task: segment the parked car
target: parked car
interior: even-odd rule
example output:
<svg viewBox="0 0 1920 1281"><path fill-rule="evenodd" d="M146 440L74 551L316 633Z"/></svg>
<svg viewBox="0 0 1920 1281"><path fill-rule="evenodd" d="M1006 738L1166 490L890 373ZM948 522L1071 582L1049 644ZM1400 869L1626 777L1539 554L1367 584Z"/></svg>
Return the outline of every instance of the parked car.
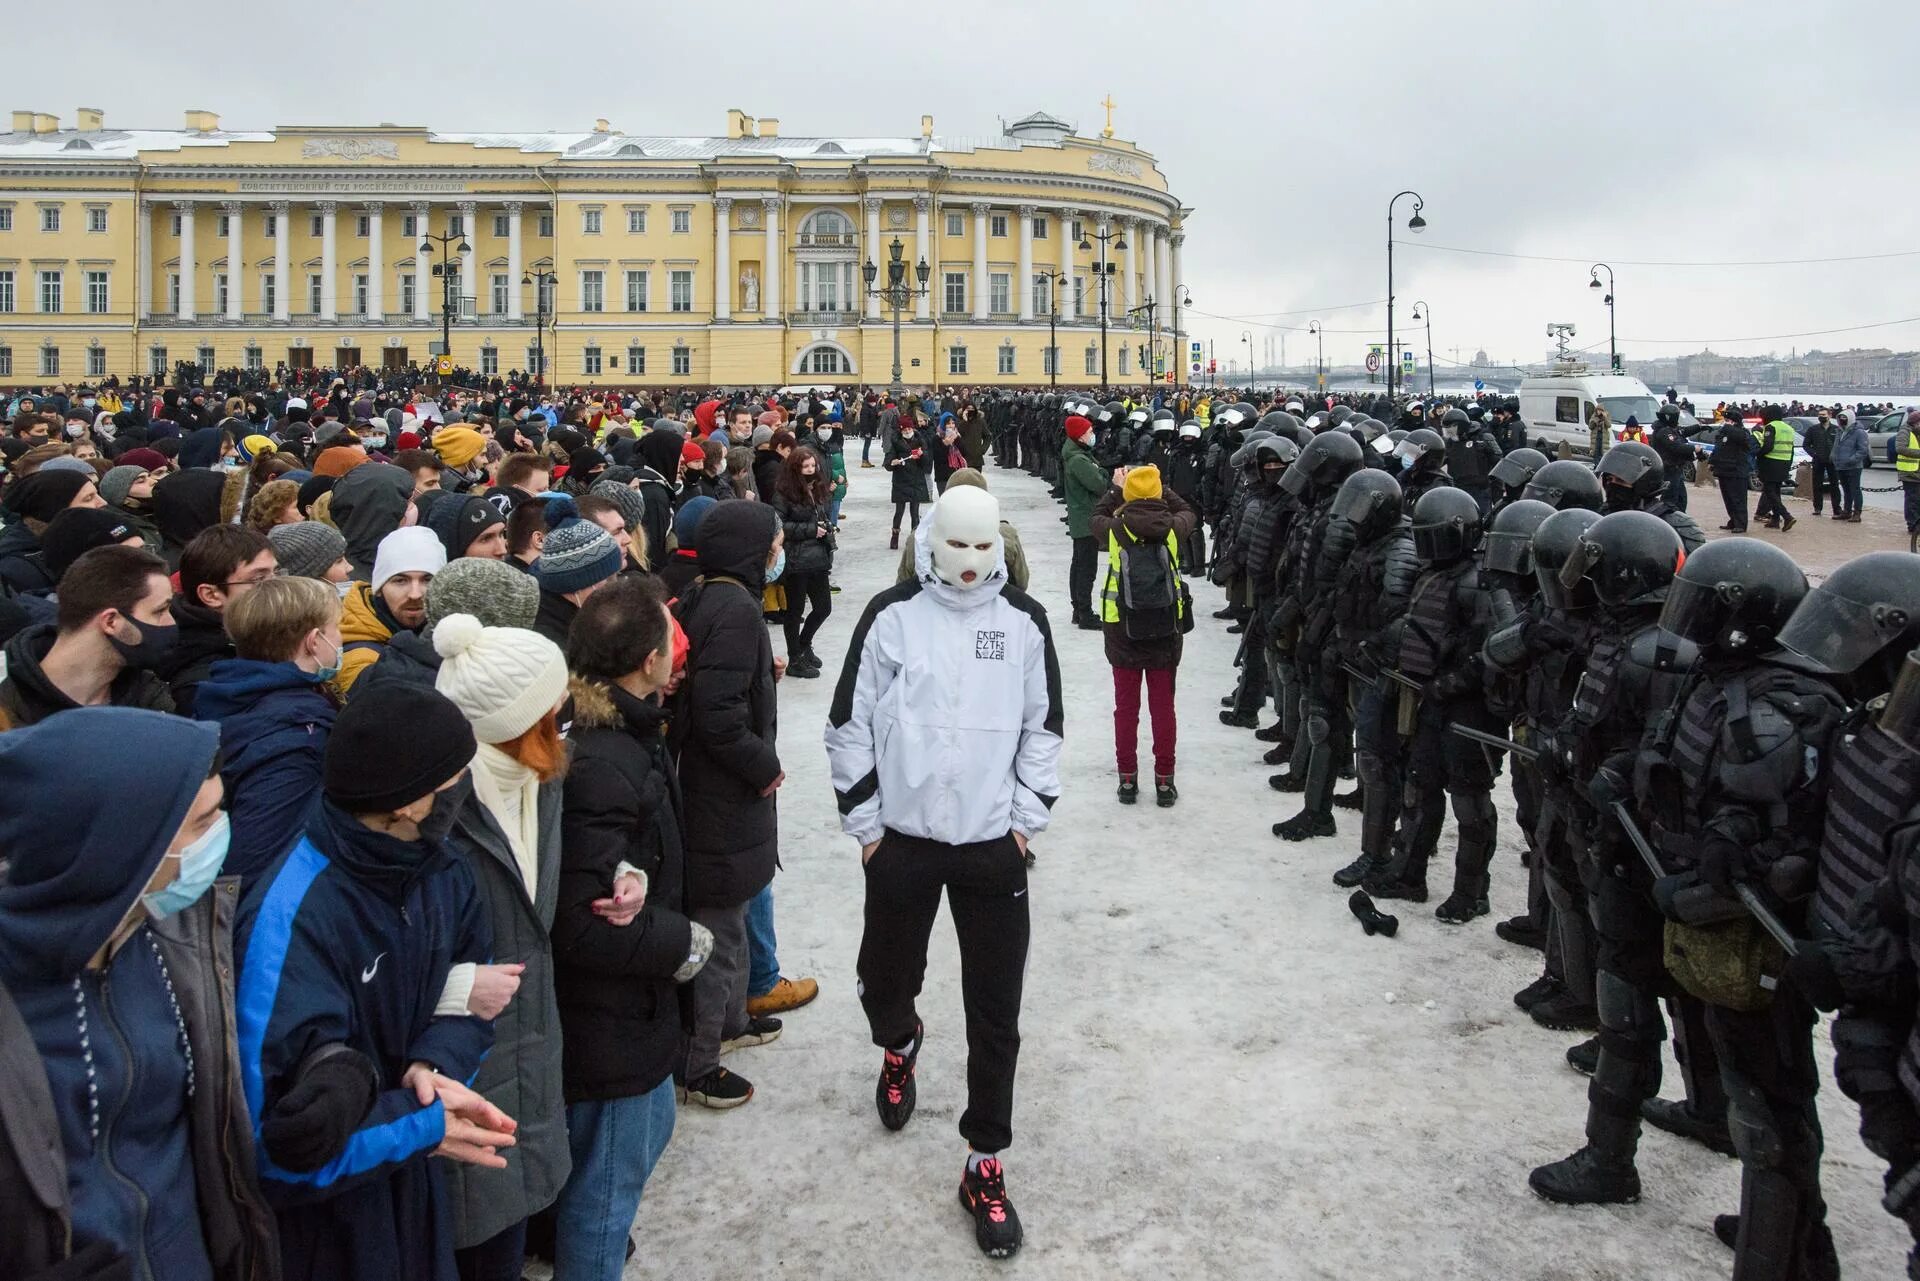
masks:
<svg viewBox="0 0 1920 1281"><path fill-rule="evenodd" d="M1875 418L1868 418L1866 423L1869 443L1868 468L1872 467L1877 462L1891 463L1890 449L1897 433L1902 430L1907 416L1911 411L1909 407L1895 410Z"/></svg>

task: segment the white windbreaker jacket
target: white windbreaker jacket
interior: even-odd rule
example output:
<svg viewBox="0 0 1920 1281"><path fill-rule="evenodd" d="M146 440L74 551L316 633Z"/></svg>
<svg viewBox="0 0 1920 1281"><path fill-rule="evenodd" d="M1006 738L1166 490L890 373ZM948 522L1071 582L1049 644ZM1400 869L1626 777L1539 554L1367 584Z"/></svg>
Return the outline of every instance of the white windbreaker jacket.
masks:
<svg viewBox="0 0 1920 1281"><path fill-rule="evenodd" d="M1000 839L1014 829L1032 838L1045 828L1057 793L1064 710L1057 657L1043 607L1007 582L1004 558L984 584L963 591L940 581L932 572L928 520L916 532L916 581L898 585L871 600L853 635L824 736L844 830L863 845L879 840L885 829L954 845Z"/></svg>

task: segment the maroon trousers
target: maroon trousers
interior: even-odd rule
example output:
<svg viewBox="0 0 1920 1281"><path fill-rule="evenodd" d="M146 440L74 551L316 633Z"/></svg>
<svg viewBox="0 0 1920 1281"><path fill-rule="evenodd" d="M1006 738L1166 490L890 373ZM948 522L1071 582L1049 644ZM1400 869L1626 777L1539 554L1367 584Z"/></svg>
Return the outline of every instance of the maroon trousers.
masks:
<svg viewBox="0 0 1920 1281"><path fill-rule="evenodd" d="M1141 708L1140 686L1144 677L1152 726L1152 745L1155 779L1170 779L1174 776L1176 733L1174 690L1175 668L1137 669L1115 667L1113 671L1115 696L1114 707L1115 748L1118 772L1123 775L1138 775L1138 731Z"/></svg>

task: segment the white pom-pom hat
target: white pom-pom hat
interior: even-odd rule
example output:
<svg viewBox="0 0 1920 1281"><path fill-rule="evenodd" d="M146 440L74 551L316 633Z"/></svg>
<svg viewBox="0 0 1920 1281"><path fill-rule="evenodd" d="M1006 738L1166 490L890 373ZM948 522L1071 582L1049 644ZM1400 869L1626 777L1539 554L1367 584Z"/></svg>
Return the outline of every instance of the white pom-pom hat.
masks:
<svg viewBox="0 0 1920 1281"><path fill-rule="evenodd" d="M535 632L525 629L485 627L473 615L455 614L438 621L433 630L434 647L442 659L435 687L456 705L468 719L479 742L497 745L523 735L563 698L568 684L564 655L554 643Z"/></svg>

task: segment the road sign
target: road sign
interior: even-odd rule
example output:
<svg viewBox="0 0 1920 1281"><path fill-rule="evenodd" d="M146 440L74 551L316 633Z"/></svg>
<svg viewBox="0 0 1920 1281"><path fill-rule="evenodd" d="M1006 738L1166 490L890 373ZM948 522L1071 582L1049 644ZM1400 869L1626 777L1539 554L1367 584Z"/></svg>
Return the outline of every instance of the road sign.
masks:
<svg viewBox="0 0 1920 1281"><path fill-rule="evenodd" d="M1190 372L1194 374L1198 374L1202 372L1202 362L1197 359L1190 361Z"/></svg>
<svg viewBox="0 0 1920 1281"><path fill-rule="evenodd" d="M1417 363L1414 353L1410 350L1402 350L1402 375L1412 375L1416 370Z"/></svg>
<svg viewBox="0 0 1920 1281"><path fill-rule="evenodd" d="M1200 341L1195 340L1190 343L1190 360L1196 363L1200 361L1202 357L1202 345Z"/></svg>
<svg viewBox="0 0 1920 1281"><path fill-rule="evenodd" d="M1365 367L1369 374L1378 373L1381 363L1380 352L1370 350L1365 359Z"/></svg>
<svg viewBox="0 0 1920 1281"><path fill-rule="evenodd" d="M437 358L436 367L438 374L443 376L452 374L454 367L454 361L450 355L443 355Z"/></svg>
<svg viewBox="0 0 1920 1281"><path fill-rule="evenodd" d="M1485 384L1481 379L1477 378L1474 381L1473 385L1476 392L1481 391L1485 389Z"/></svg>
<svg viewBox="0 0 1920 1281"><path fill-rule="evenodd" d="M1217 371L1217 360L1210 360L1208 362L1208 372L1212 373Z"/></svg>

